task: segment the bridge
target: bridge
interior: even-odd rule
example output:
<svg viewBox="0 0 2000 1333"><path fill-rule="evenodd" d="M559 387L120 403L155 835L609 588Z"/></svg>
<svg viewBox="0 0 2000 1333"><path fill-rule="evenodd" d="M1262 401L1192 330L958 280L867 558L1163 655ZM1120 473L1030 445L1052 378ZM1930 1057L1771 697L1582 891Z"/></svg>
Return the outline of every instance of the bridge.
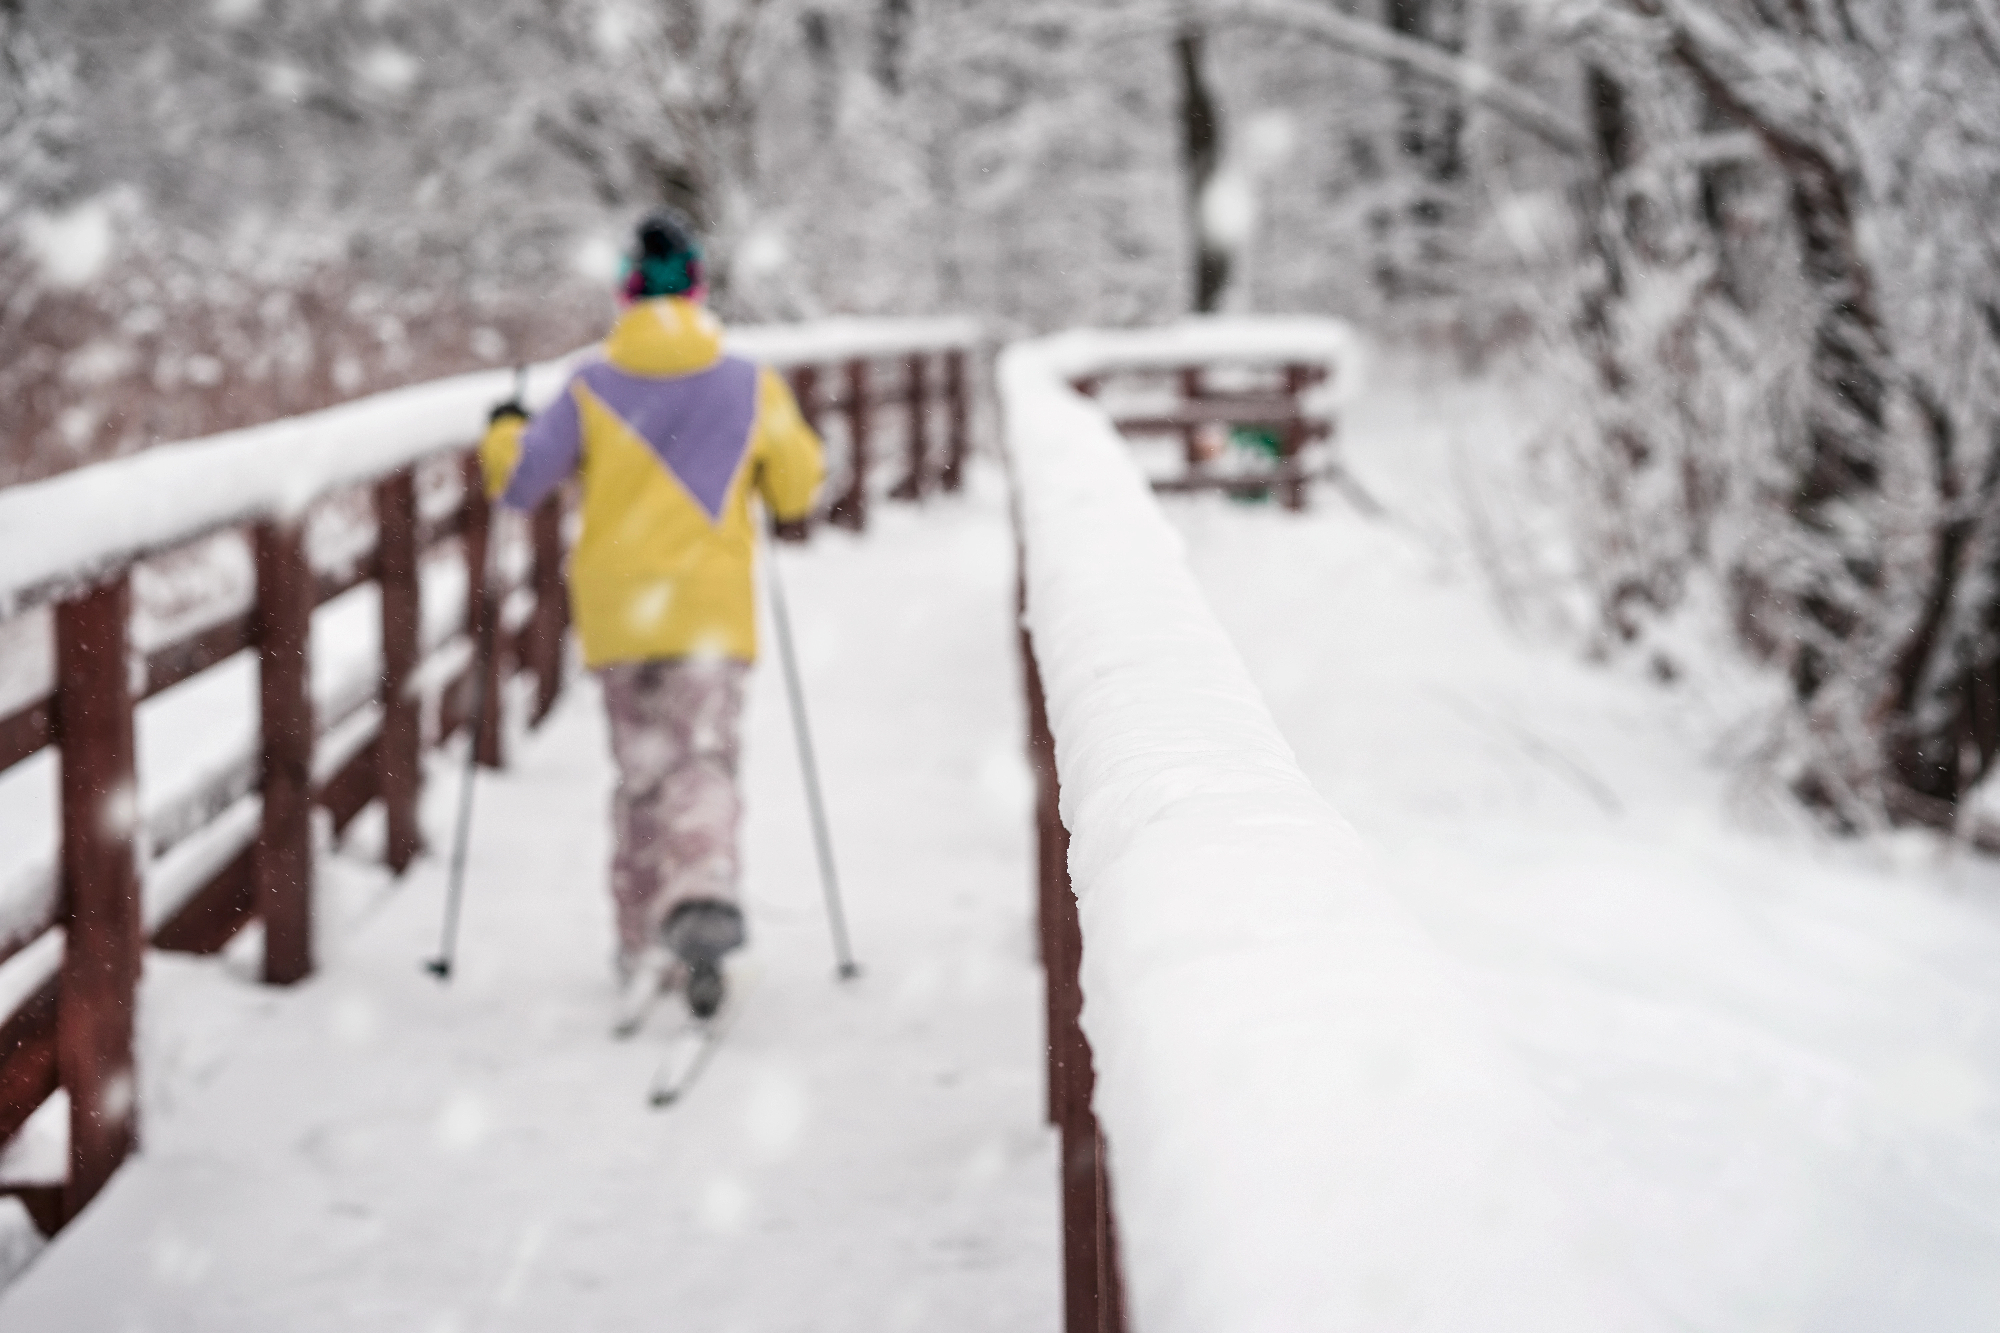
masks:
<svg viewBox="0 0 2000 1333"><path fill-rule="evenodd" d="M1481 556L1448 534L1449 422L1499 420L1494 399L1370 389L1353 334L1323 321L1262 320L1062 336L986 354L963 323L852 323L739 333L738 346L784 367L842 463L814 544L781 552L863 977L834 980L779 681L760 672L748 713L750 949L737 972L740 1014L695 1096L662 1112L642 1097L658 1045L608 1040L604 741L592 686L565 659L559 507L514 528L467 486L467 427L508 390L505 375L473 375L0 493L1 816L12 837L0 974L0 1181L51 1241L0 1298L5 1328L488 1328L1649 1329L1844 1312L1833 1328L2000 1309L1983 1261L2000 1216L1946 1184L2000 1168L1966 1133L1983 1102L1854 1090L1885 1059L1890 1089L1952 1084L2000 1025L1972 986L2000 931L1978 904L1928 904L1893 942L1850 940L1883 891L1864 870L1819 866L1808 898L1785 846L1691 824L1687 792L1722 798L1666 715L1617 682L1519 643L1437 569ZM445 988L418 966L435 946L459 752L472 746L480 771L460 967ZM1830 1275L1800 1216L1842 1228L1860 1261ZM1783 901L1746 914L1713 881L1773 883ZM1918 1003L1868 1006L1854 992L1887 973ZM1205 489L1260 503L1168 508L1154 495ZM470 736L477 670L508 707ZM1687 1220L1734 1211L1750 1238L1687 1234ZM1214 447L1228 430L1267 432L1270 457ZM1893 1048L1916 1043L1933 1078L1894 1073ZM1885 1174L1865 1147L1893 1143L1919 1167ZM1942 1043L1919 1019L1951 1008L1966 1035Z"/></svg>

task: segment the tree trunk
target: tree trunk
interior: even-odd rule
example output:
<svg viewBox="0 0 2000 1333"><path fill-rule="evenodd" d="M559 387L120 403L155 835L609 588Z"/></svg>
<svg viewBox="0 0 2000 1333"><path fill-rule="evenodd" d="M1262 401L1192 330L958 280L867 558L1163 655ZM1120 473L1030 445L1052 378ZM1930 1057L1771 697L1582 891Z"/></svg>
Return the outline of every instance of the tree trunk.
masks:
<svg viewBox="0 0 2000 1333"><path fill-rule="evenodd" d="M1186 178L1189 221L1194 251L1194 311L1206 314L1217 309L1230 272L1230 254L1210 236L1203 204L1220 162L1220 131L1214 102L1206 81L1203 66L1204 30L1190 25L1178 34L1175 45L1181 86L1180 115L1182 134L1182 155Z"/></svg>

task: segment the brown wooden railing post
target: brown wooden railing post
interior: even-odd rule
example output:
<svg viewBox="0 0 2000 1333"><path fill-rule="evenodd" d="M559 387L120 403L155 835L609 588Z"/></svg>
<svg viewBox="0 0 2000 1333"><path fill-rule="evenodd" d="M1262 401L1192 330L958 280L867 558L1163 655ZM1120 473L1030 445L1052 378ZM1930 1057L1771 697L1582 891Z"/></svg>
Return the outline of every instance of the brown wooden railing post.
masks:
<svg viewBox="0 0 2000 1333"><path fill-rule="evenodd" d="M1082 944L1075 899L1068 872L1069 835L1060 818L1060 786L1043 690L1030 636L1024 626L1019 637L1028 707L1030 760L1036 779L1036 852L1041 950L1046 982L1049 1117L1059 1131L1064 1257L1064 1304L1066 1333L1124 1333L1123 1303L1104 1141L1093 1110L1094 1078L1091 1049L1079 1023L1082 999L1079 978Z"/></svg>
<svg viewBox="0 0 2000 1333"><path fill-rule="evenodd" d="M865 531L867 519L867 484L870 456L869 364L866 360L857 358L846 363L846 407L849 426L851 480L847 491L833 506L828 516L829 521L857 532Z"/></svg>
<svg viewBox="0 0 2000 1333"><path fill-rule="evenodd" d="M1185 467L1190 474L1200 471L1206 464L1200 453L1200 425L1191 421L1181 428ZM1188 367L1181 370L1178 377L1184 402L1194 403L1206 396L1202 370L1197 367Z"/></svg>
<svg viewBox="0 0 2000 1333"><path fill-rule="evenodd" d="M941 478L942 487L948 492L956 492L962 487L964 466L969 446L969 408L966 389L966 353L960 348L947 353L944 366L945 376L945 394L948 406L949 432L947 459Z"/></svg>
<svg viewBox="0 0 2000 1333"><path fill-rule="evenodd" d="M1126 1333L1125 1299L1117 1239L1117 1231L1110 1187L1108 1152L1104 1137L1093 1115L1092 1127L1095 1132L1095 1154L1096 1174L1094 1192L1097 1203L1094 1249L1097 1262L1097 1333Z"/></svg>
<svg viewBox="0 0 2000 1333"><path fill-rule="evenodd" d="M1308 424L1305 419L1302 398L1304 391L1312 381L1312 368L1301 364L1289 364L1284 367L1284 388L1292 403L1292 420L1285 426L1280 443L1281 465L1294 472L1281 486L1282 503L1288 510L1303 511L1307 506L1307 482L1296 470L1307 439Z"/></svg>
<svg viewBox="0 0 2000 1333"><path fill-rule="evenodd" d="M499 632L499 580L487 578L494 565L488 549L497 540L492 507L487 498L477 453L469 453L464 461L466 515L464 549L467 577L467 603L464 623L475 649L471 673L483 673L486 704L477 734L472 740L478 765L495 769L503 767L502 728L503 702L500 686L503 676L501 659L504 649Z"/></svg>
<svg viewBox="0 0 2000 1333"><path fill-rule="evenodd" d="M816 366L802 365L793 368L789 373L790 384L798 407L807 424L816 431L820 431L822 406L819 394L819 371Z"/></svg>
<svg viewBox="0 0 2000 1333"><path fill-rule="evenodd" d="M422 782L420 701L411 695L411 683L420 661L420 594L417 537L417 504L413 471L405 468L378 483L375 497L378 525L378 575L381 599L382 687L383 720L376 750L378 783L387 816L386 860L393 871L400 875L423 848L419 812Z"/></svg>
<svg viewBox="0 0 2000 1333"><path fill-rule="evenodd" d="M908 394L908 473L893 491L894 497L907 500L920 500L924 494L928 478L928 404L926 356L921 353L912 353L906 359L906 375Z"/></svg>
<svg viewBox="0 0 2000 1333"><path fill-rule="evenodd" d="M308 652L314 585L303 547L302 526L266 521L256 528L257 576L256 634L260 667L262 821L255 856L256 901L265 929L264 981L271 984L291 984L309 975L313 966L312 927L311 769L315 732Z"/></svg>
<svg viewBox="0 0 2000 1333"><path fill-rule="evenodd" d="M134 839L138 820L133 712L128 663L129 581L124 575L56 608L57 715L61 744L62 863L67 904L67 933L60 974L56 1028L58 1070L70 1097L70 1166L62 1201L63 1217L73 1217L95 1196L135 1145L137 1118L133 1039L142 921Z"/></svg>
<svg viewBox="0 0 2000 1333"><path fill-rule="evenodd" d="M566 628L567 608L563 571L562 527L564 511L561 493L549 497L534 513L532 530L534 557L532 578L535 596L529 663L536 675L537 691L533 723L539 724L559 698L563 681L564 659L563 642Z"/></svg>

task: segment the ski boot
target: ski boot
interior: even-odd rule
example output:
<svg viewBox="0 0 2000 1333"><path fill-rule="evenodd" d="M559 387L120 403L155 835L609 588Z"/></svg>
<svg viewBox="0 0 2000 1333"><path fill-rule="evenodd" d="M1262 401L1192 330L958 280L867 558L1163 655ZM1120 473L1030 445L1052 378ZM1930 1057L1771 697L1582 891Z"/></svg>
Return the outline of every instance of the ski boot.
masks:
<svg viewBox="0 0 2000 1333"><path fill-rule="evenodd" d="M721 957L744 943L745 931L741 912L734 904L712 899L693 899L675 906L661 929L662 942L688 966L687 997L690 1010L698 1020L709 1018L719 1010L725 997L725 981L719 965Z"/></svg>

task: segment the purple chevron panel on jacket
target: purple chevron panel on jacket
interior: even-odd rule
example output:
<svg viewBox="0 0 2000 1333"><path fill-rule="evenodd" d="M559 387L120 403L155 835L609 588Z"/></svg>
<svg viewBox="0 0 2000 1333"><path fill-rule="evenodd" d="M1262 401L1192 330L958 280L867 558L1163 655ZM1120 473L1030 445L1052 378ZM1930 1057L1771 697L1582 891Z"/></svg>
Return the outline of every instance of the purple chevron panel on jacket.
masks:
<svg viewBox="0 0 2000 1333"><path fill-rule="evenodd" d="M758 407L758 368L753 362L726 356L710 367L684 376L655 377L633 374L603 361L584 368L577 378L636 434L704 509L712 522L720 520L727 494L747 450Z"/></svg>

